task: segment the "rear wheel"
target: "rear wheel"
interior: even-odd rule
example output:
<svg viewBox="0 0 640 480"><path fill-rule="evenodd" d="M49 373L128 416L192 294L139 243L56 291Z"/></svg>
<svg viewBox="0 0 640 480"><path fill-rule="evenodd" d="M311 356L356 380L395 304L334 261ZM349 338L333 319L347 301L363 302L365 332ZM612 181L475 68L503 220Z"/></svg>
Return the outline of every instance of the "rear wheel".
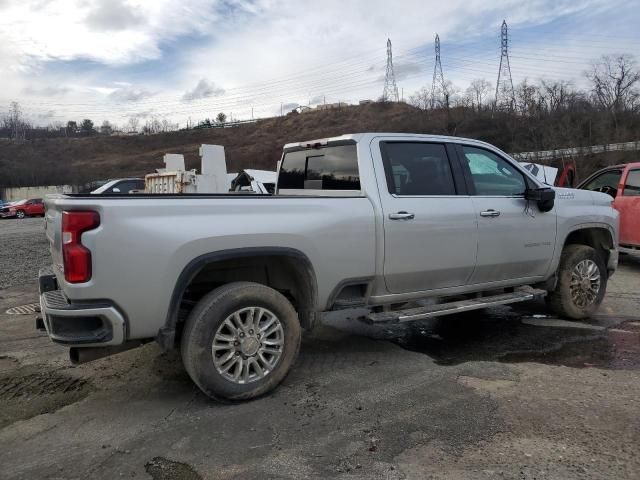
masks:
<svg viewBox="0 0 640 480"><path fill-rule="evenodd" d="M558 279L556 287L548 296L548 302L551 308L559 315L576 320L588 318L598 309L605 296L607 281L607 272L605 262L597 250L585 245L568 245L563 250L558 271Z"/></svg>
<svg viewBox="0 0 640 480"><path fill-rule="evenodd" d="M263 285L247 282L236 282L221 287L209 293L198 303L187 319L181 343L182 357L187 372L204 393L213 399L243 400L260 396L275 388L284 378L295 361L300 347L301 329L296 312L290 302L280 293Z"/></svg>
<svg viewBox="0 0 640 480"><path fill-rule="evenodd" d="M20 219L22 219L26 217L26 215L24 211L20 210L19 209L16 213L16 217Z"/></svg>

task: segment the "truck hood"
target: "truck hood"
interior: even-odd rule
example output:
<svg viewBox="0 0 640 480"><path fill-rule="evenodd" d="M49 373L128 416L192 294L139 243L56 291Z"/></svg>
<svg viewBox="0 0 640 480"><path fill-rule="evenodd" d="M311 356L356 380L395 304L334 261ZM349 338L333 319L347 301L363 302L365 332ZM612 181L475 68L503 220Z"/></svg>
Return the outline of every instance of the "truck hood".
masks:
<svg viewBox="0 0 640 480"><path fill-rule="evenodd" d="M613 198L607 194L603 193L586 190L569 188L553 187L556 192L556 202L570 202L574 204L601 206L612 206Z"/></svg>

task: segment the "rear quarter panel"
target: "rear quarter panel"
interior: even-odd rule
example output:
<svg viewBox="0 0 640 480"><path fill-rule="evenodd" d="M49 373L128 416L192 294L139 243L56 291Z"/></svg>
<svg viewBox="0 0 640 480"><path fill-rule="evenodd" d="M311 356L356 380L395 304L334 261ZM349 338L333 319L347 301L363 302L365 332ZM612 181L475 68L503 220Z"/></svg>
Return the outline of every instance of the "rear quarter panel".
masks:
<svg viewBox="0 0 640 480"><path fill-rule="evenodd" d="M91 282L75 285L60 282L66 295L73 300L109 299L116 303L128 318L128 337L133 339L153 337L164 324L173 290L180 273L191 260L207 253L250 247L284 247L297 250L307 256L314 268L318 287L318 309L322 310L333 288L343 279L373 276L375 271L375 231L373 205L365 196L345 198L309 197L267 197L140 199L131 198L99 199L57 199L56 209L91 209L99 212L101 219L100 228L83 234L82 241L93 253L93 276Z"/></svg>

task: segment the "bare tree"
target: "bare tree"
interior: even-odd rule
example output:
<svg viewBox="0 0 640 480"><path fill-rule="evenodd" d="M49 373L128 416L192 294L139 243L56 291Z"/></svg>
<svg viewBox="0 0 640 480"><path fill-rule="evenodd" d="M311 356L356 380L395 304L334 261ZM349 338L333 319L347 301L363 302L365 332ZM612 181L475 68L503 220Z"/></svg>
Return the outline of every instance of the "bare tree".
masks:
<svg viewBox="0 0 640 480"><path fill-rule="evenodd" d="M137 117L131 117L128 119L127 126L127 131L130 133L137 133L139 125L139 118Z"/></svg>
<svg viewBox="0 0 640 480"><path fill-rule="evenodd" d="M569 102L574 91L573 86L571 82L561 80L557 81L541 80L539 90L545 105L550 112L556 112L567 108Z"/></svg>
<svg viewBox="0 0 640 480"><path fill-rule="evenodd" d="M466 94L471 101L473 107L480 111L484 105L485 101L491 90L492 86L487 80L483 79L474 79L466 90Z"/></svg>
<svg viewBox="0 0 640 480"><path fill-rule="evenodd" d="M609 56L604 56L592 66L592 69L585 74L592 84L592 94L595 100L605 109L611 112L617 130L619 113L632 109L637 106L639 94L636 86L640 80L640 74L636 68L636 62L631 55L624 54L613 57Z"/></svg>
<svg viewBox="0 0 640 480"><path fill-rule="evenodd" d="M431 103L431 96L430 92L426 87L422 87L422 88L410 96L408 102L411 105L420 109L425 110L429 108Z"/></svg>
<svg viewBox="0 0 640 480"><path fill-rule="evenodd" d="M4 127L7 131L9 138L18 139L24 139L27 131L32 127L24 118L20 104L14 100L10 104L8 113L3 119L3 123Z"/></svg>
<svg viewBox="0 0 640 480"><path fill-rule="evenodd" d="M109 121L108 120L104 120L100 128L100 133L104 135L111 135L113 132L113 127Z"/></svg>
<svg viewBox="0 0 640 480"><path fill-rule="evenodd" d="M541 97L539 89L536 85L530 84L526 79L516 86L515 92L516 106L516 110L526 115L536 115L540 110Z"/></svg>

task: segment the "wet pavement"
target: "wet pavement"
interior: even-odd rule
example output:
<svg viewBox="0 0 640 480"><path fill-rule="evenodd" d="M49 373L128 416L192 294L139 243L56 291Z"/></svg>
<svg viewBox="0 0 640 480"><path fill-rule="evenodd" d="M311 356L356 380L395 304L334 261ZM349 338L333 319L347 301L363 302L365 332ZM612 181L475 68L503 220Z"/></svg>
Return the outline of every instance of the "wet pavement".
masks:
<svg viewBox="0 0 640 480"><path fill-rule="evenodd" d="M559 319L550 313L543 301L528 302L401 324L381 326L371 326L357 320L363 311L355 310L348 313L346 317L334 314L328 315L326 323L341 330L357 335L363 335L383 341L391 341L408 350L426 354L439 365L456 365L467 362L480 361L492 361L510 363L533 362L579 368L625 369L640 370L640 284L635 276L640 277L640 259L625 257L622 264L622 272L613 277L605 305L593 318L585 321L570 321ZM627 304L623 311L638 311L638 316L615 314L612 310L613 302ZM617 291L617 284L623 274L625 283L638 286L638 290L625 292Z"/></svg>

